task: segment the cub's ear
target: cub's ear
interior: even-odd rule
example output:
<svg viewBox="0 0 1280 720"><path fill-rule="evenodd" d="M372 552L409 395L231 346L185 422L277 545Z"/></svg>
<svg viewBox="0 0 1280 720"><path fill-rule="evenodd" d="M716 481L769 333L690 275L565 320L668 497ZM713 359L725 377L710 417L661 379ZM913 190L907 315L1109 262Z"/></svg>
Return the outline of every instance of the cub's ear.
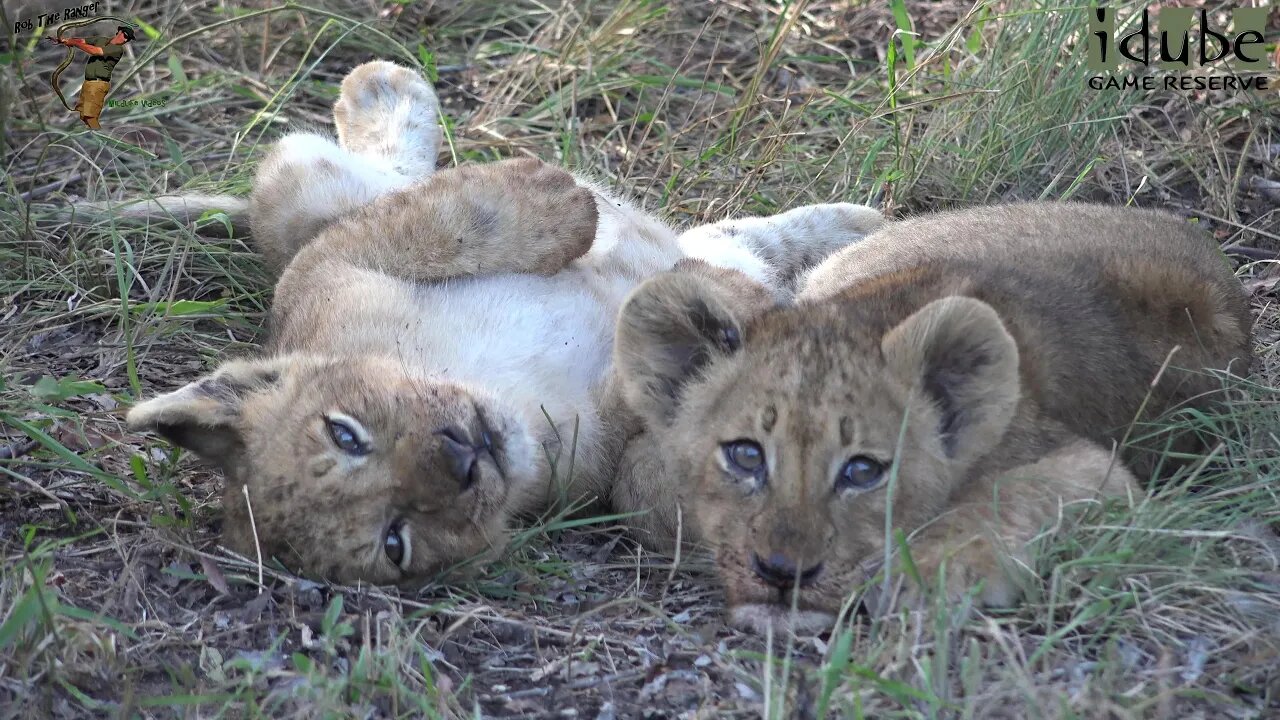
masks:
<svg viewBox="0 0 1280 720"><path fill-rule="evenodd" d="M944 450L949 457L965 461L972 461L993 447L1008 428L1020 395L1019 356L1017 345L992 307L974 298L954 296L933 301L916 312L886 334L881 343L881 349L890 372L896 374L906 387L916 388L934 403L940 414L938 430Z"/></svg>
<svg viewBox="0 0 1280 720"><path fill-rule="evenodd" d="M620 310L615 343L615 363L625 398L633 411L655 426L667 425L674 416L682 390L699 372L716 359L732 355L740 349L743 341L743 319L773 304L773 296L767 289L738 272L714 267L700 261L684 260L672 271L654 277L633 291Z"/></svg>
<svg viewBox="0 0 1280 720"><path fill-rule="evenodd" d="M241 408L242 402L249 394L275 386L279 381L284 362L278 359L264 360L233 361L224 365L213 373L172 392L151 399L134 406L127 415L127 423L133 431L154 431L173 443L194 452L204 460L225 469L239 458L244 448Z"/></svg>

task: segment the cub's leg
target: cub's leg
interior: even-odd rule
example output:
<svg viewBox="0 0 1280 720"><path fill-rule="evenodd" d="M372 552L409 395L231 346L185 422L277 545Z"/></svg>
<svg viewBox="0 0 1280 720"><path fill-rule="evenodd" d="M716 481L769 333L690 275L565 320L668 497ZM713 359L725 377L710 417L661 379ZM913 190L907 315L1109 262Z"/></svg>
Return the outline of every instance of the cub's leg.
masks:
<svg viewBox="0 0 1280 720"><path fill-rule="evenodd" d="M922 580L930 591L937 586L940 568L945 564L945 584L942 589L948 602L959 603L974 586L983 585L975 600L984 607L1007 607L1016 604L1022 596L1022 584L1017 577L1031 561L1026 548L1043 529L1057 521L1062 504L1112 497L1139 497L1143 494L1135 477L1103 447L1079 438L1037 461L979 481L957 494L949 511L908 539L911 555ZM918 606L926 590L898 573L904 592L901 600L909 606ZM874 591L868 593L868 606L878 610L886 608Z"/></svg>
<svg viewBox="0 0 1280 720"><path fill-rule="evenodd" d="M594 193L576 183L571 173L536 160L522 159L445 169L406 189L393 192L338 220L331 229L300 251L277 286L277 304L285 294L306 288L309 282L331 276L335 267L343 265L415 282L506 272L553 274L590 249L596 233L598 212Z"/></svg>
<svg viewBox="0 0 1280 720"><path fill-rule="evenodd" d="M345 77L333 112L340 143L313 133L296 133L285 136L264 160L255 179L252 197L251 230L258 249L279 273L299 249L337 219L390 192L433 174L441 136L438 101L430 85L412 70L382 61L361 64Z"/></svg>
<svg viewBox="0 0 1280 720"><path fill-rule="evenodd" d="M413 180L384 163L378 163L340 147L330 139L315 134L295 133L281 139L261 164L253 184L250 219L252 237L256 248L278 275L298 251L338 218L351 213L387 193L411 184Z"/></svg>
<svg viewBox="0 0 1280 720"><path fill-rule="evenodd" d="M740 270L753 279L787 295L793 294L803 274L835 251L859 240L886 222L880 212L870 207L848 203L833 203L798 207L783 213L766 217L732 219L692 228L677 239L686 256L703 259L714 265Z"/></svg>

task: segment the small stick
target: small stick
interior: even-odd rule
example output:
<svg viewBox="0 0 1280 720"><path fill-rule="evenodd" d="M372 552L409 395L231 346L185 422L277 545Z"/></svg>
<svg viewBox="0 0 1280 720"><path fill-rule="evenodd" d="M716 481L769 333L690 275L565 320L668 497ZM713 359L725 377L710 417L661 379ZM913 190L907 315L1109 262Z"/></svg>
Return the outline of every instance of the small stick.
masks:
<svg viewBox="0 0 1280 720"><path fill-rule="evenodd" d="M80 173L75 173L67 177L32 189L20 194L20 199L24 202L29 202L32 200L37 199L53 191L59 190L72 183L80 181L84 176Z"/></svg>
<svg viewBox="0 0 1280 720"><path fill-rule="evenodd" d="M16 479L29 487L36 492L46 497L57 504L64 513L69 512L69 507L66 501L58 497L32 479L12 471L5 471L6 474ZM0 448L0 453L2 453L10 448Z"/></svg>
<svg viewBox="0 0 1280 720"><path fill-rule="evenodd" d="M28 441L5 446L0 446L0 460L16 459L36 449L41 444L36 440L28 440Z"/></svg>
<svg viewBox="0 0 1280 720"><path fill-rule="evenodd" d="M681 560L682 554L683 532L683 518L682 507L678 502L676 507L677 517L677 525L676 540L673 559L664 586L664 594L673 581Z"/></svg>
<svg viewBox="0 0 1280 720"><path fill-rule="evenodd" d="M1264 249L1237 245L1233 245L1222 248L1223 252L1228 254L1240 256L1255 261L1264 261L1280 259L1280 253Z"/></svg>
<svg viewBox="0 0 1280 720"><path fill-rule="evenodd" d="M244 484L242 490L248 511L250 523L254 541L257 560L258 582L258 594L262 594L264 585L262 556L256 524L254 517L247 484Z"/></svg>
<svg viewBox="0 0 1280 720"><path fill-rule="evenodd" d="M269 60L268 55L268 46L271 38L270 27L270 16L263 16L262 39L259 66L259 76L265 75Z"/></svg>
<svg viewBox="0 0 1280 720"><path fill-rule="evenodd" d="M567 690L571 691L587 689L603 684L610 684L617 681L627 681L644 677L646 671L626 671L607 675L581 679L562 685L558 688L546 686L525 689L497 695L489 695L492 699L511 700L524 698L545 696L559 690Z"/></svg>

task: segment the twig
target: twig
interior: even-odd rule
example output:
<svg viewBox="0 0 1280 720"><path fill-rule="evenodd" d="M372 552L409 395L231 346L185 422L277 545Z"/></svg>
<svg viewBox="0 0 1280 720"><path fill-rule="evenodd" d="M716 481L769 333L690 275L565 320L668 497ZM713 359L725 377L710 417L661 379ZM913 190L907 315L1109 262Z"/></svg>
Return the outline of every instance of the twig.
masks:
<svg viewBox="0 0 1280 720"><path fill-rule="evenodd" d="M601 684L637 679L645 676L646 670L621 672L608 675L581 679L557 687L545 686L531 688L498 695L489 695L493 699L507 701L523 698L544 696L560 690L574 691L591 688Z"/></svg>
<svg viewBox="0 0 1280 720"><path fill-rule="evenodd" d="M1280 253L1260 248L1248 247L1237 245L1232 245L1223 248L1223 252L1230 255L1235 255L1243 257L1253 261L1264 261L1280 259Z"/></svg>
<svg viewBox="0 0 1280 720"><path fill-rule="evenodd" d="M15 459L24 455L36 449L41 444L36 440L28 440L26 442L4 446L0 446L0 460Z"/></svg>
<svg viewBox="0 0 1280 720"><path fill-rule="evenodd" d="M37 493L47 498L56 503L69 520L73 521L74 517L71 513L69 505L66 501L56 496L48 489L40 485L33 479L7 469L0 469L0 472L17 480L30 488ZM9 448L0 448L1 453Z"/></svg>
<svg viewBox="0 0 1280 720"><path fill-rule="evenodd" d="M1280 235L1262 230L1255 227L1237 222L1217 216L1199 209L1195 209L1188 211L1193 215L1204 217L1214 221L1229 225L1243 231L1248 231L1269 239L1276 240L1280 240Z"/></svg>
<svg viewBox="0 0 1280 720"><path fill-rule="evenodd" d="M673 581L681 560L682 554L683 532L683 518L682 507L678 502L676 506L677 519L677 523L674 554L663 590L664 596Z"/></svg>
<svg viewBox="0 0 1280 720"><path fill-rule="evenodd" d="M270 27L270 17L264 15L263 20L261 46L259 62L259 75L265 75L268 65L269 60L268 55L268 47L270 43L271 34Z"/></svg>
<svg viewBox="0 0 1280 720"><path fill-rule="evenodd" d="M254 541L257 562L258 584L258 595L262 594L264 586L262 555L260 544L247 484L242 485L242 491L245 499Z"/></svg>
<svg viewBox="0 0 1280 720"><path fill-rule="evenodd" d="M80 181L83 177L82 173L77 172L69 176L53 182L31 189L20 194L20 199L24 202L29 202L55 191L60 190L69 184Z"/></svg>

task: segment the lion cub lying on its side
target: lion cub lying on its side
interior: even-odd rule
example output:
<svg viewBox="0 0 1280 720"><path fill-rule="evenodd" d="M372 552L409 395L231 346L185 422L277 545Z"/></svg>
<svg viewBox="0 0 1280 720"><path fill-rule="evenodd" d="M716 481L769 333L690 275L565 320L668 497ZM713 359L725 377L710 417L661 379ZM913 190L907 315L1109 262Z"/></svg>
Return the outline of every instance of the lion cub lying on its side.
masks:
<svg viewBox="0 0 1280 720"><path fill-rule="evenodd" d="M1061 503L1139 492L1134 476L1110 454L1151 393L1143 419L1180 404L1204 406L1221 383L1202 368L1248 371L1251 321L1242 290L1210 238L1174 217L1154 212L1068 204L1025 204L934 215L892 224L828 259L810 276L793 306L777 308L744 277L694 264L647 281L631 295L621 313L614 353L626 396L670 455L669 476L698 537L714 549L735 624L760 629L773 621L802 631L827 628L851 591L878 573L885 558L886 518L907 534L921 578L932 585L946 563L946 594L954 601L981 581L981 604L1014 604L1022 592L1009 572L1027 559L1026 544L1057 517ZM1151 460L1132 453L1125 458L1148 477ZM1150 386L1176 345L1170 367Z"/></svg>
<svg viewBox="0 0 1280 720"><path fill-rule="evenodd" d="M254 243L280 275L274 294L268 352L261 358L228 362L203 379L137 405L128 416L132 428L156 431L223 469L227 477L223 525L226 544L251 557L257 548L304 573L340 581L415 584L460 561L503 549L512 516L543 511L556 497L600 499L624 512L646 509L609 494L616 465L634 421L610 384L615 317L625 296L639 283L690 255L749 273L783 295L797 274L881 224L880 213L860 205L836 204L800 208L772 217L725 221L677 236L664 223L562 170L530 159L435 171L440 132L435 92L415 72L383 61L363 64L345 77L334 112L340 143L311 134L291 134L278 143L255 177L250 216Z"/></svg>

